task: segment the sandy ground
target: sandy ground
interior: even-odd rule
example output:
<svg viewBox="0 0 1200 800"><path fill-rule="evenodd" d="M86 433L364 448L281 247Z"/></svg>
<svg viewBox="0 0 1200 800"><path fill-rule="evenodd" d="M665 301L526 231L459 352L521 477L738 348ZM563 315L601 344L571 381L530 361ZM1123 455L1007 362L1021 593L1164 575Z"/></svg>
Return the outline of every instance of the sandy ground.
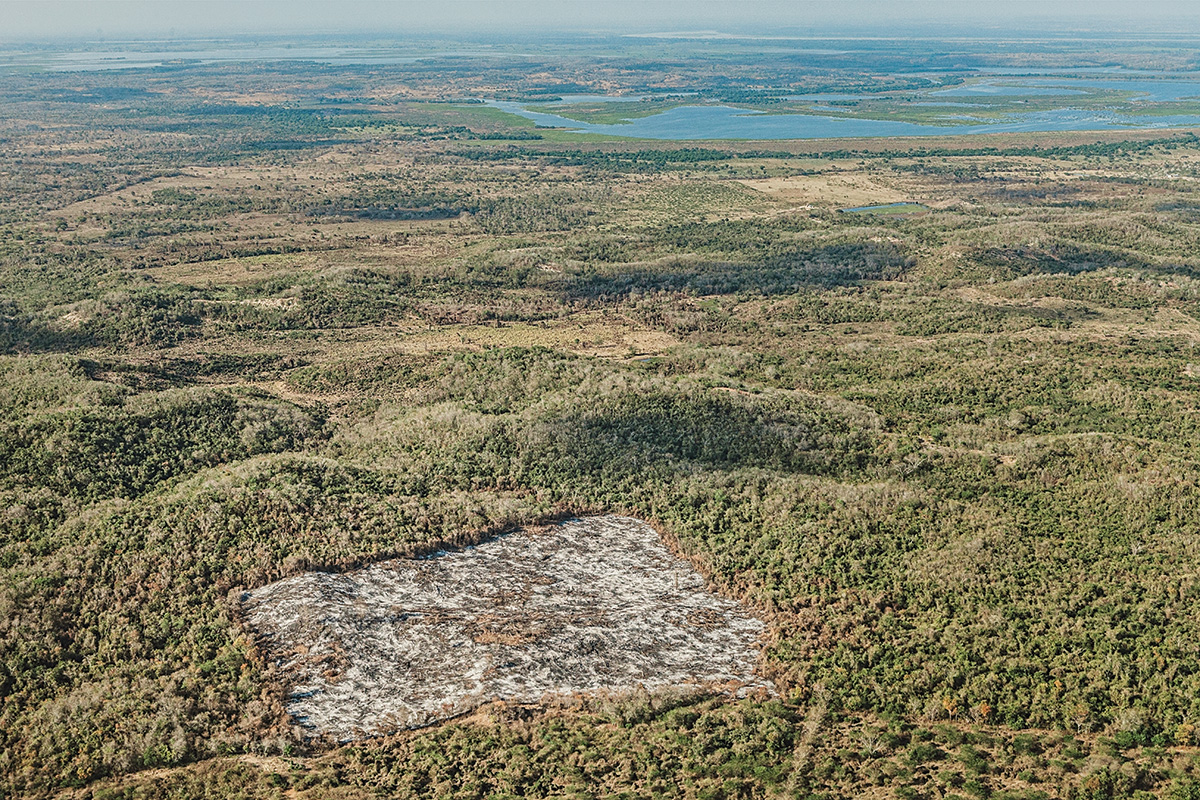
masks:
<svg viewBox="0 0 1200 800"><path fill-rule="evenodd" d="M461 714L489 701L536 702L550 696L592 692L717 687L736 692L774 688L753 672L765 626L734 601L709 592L702 577L688 563L672 555L652 527L632 518L606 516L572 520L543 530L522 530L466 550L379 563L350 574L308 573L271 584L243 597L247 618L290 686L288 712L311 734L325 734L341 740L424 725Z"/></svg>

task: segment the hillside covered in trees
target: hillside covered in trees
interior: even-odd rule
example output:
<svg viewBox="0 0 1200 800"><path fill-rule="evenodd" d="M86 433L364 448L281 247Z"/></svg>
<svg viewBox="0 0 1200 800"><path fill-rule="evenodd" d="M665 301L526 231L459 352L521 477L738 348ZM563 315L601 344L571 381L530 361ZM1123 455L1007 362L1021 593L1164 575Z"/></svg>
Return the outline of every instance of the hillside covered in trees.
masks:
<svg viewBox="0 0 1200 800"><path fill-rule="evenodd" d="M1111 132L883 142L668 143L587 140L474 105L396 97L378 72L288 65L5 77L0 94L0 797L548 797L1200 798L1200 143L1193 134ZM776 698L639 692L488 706L439 726L342 744L305 736L285 714L288 687L240 618L240 595L286 577L468 545L505 531L594 512L644 518L722 594L741 600L768 624L760 670L780 688ZM843 212L844 208L911 202L905 213Z"/></svg>

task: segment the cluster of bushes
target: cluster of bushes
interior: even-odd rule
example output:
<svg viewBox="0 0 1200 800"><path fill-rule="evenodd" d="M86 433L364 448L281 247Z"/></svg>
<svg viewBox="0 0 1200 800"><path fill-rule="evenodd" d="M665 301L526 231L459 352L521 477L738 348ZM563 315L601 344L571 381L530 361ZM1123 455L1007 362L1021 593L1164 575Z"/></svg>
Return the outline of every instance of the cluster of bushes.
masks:
<svg viewBox="0 0 1200 800"><path fill-rule="evenodd" d="M631 253L618 251L611 255L602 250L580 248L579 255L587 257L588 266L567 277L565 289L569 297L618 301L629 296L660 292L694 295L734 294L767 295L793 294L806 289L835 287L898 278L914 262L898 248L867 243L863 244L833 244L814 247L782 248L748 261L715 261L692 257L674 257L648 263L619 263ZM611 259L617 264L604 264Z"/></svg>
<svg viewBox="0 0 1200 800"><path fill-rule="evenodd" d="M45 487L59 494L89 501L137 496L170 478L256 454L295 449L320 431L320 422L297 408L270 399L182 390L145 399L118 399L113 405L28 415L0 427L0 480L15 487Z"/></svg>

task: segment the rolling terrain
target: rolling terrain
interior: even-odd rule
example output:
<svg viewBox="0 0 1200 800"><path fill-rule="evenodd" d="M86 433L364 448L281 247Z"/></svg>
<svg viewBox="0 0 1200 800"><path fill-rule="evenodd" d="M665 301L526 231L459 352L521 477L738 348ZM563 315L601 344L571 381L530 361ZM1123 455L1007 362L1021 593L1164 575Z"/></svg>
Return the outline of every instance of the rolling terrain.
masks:
<svg viewBox="0 0 1200 800"><path fill-rule="evenodd" d="M655 143L587 138L453 99L481 89L465 66L406 84L386 70L290 65L191 66L119 73L9 74L0 108L0 797L521 797L540 796L1026 798L1200 797L1200 142L1191 131L1120 131L861 141ZM292 726L286 708L292 686L244 621L241 597L282 579L477 544L504 532L591 513L643 518L723 596L740 600L767 624L760 669L779 696L622 692L490 705L441 725L338 745ZM444 97L413 97L412 86L445 85ZM503 71L474 70L515 93Z"/></svg>

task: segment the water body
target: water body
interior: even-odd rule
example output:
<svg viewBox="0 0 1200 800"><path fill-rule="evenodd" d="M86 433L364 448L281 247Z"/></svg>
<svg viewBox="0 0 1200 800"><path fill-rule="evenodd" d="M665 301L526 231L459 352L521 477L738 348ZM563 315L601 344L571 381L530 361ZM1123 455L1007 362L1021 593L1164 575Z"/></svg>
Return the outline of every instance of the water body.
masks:
<svg viewBox="0 0 1200 800"><path fill-rule="evenodd" d="M650 99L649 95L631 95L627 96L590 94L562 94L555 100L539 101L538 105L561 105L583 103L605 103L628 102L638 102Z"/></svg>
<svg viewBox="0 0 1200 800"><path fill-rule="evenodd" d="M970 98L1039 96L1063 98L1063 108L1030 112L1014 112L1001 119L982 121L963 114L947 114L943 125L839 117L837 107L825 107L823 103L886 97L895 93L859 94L818 93L788 97L789 101L813 102L812 114L773 114L721 105L686 106L617 124L585 123L542 111L532 111L517 103L493 101L490 105L526 118L542 126L621 137L672 140L707 139L797 139L965 135L1005 132L1046 132L1126 129L1145 130L1199 126L1200 115L1139 115L1104 109L1071 108L1071 98L1099 90L1131 91L1134 101L1172 102L1200 98L1200 83L1194 76L1112 69L1095 69L1096 78L1014 77L976 82L966 85L917 93L925 99L917 105L971 108ZM580 95L577 101L602 102L636 99L627 97ZM1127 75L1133 79L1112 78Z"/></svg>
<svg viewBox="0 0 1200 800"><path fill-rule="evenodd" d="M1065 88L1060 81L1041 81L1041 83L1054 85L1031 85L1036 81L1023 81L1019 83L994 84L987 82L973 84L935 91L930 95L955 97L992 96L1038 96L1081 95L1088 93L1083 89Z"/></svg>
<svg viewBox="0 0 1200 800"><path fill-rule="evenodd" d="M1022 81L1032 88L1052 83L1060 87L1078 87L1081 92L1090 89L1101 89L1134 92L1136 99L1167 102L1189 99L1200 97L1200 81L1189 80L1118 80L1068 79L1039 79Z"/></svg>
<svg viewBox="0 0 1200 800"><path fill-rule="evenodd" d="M770 114L720 105L684 106L619 124L585 123L548 113L528 110L517 102L490 101L488 105L531 120L540 126L564 128L579 132L622 137L668 140L739 139L750 140L934 136L1011 132L1035 132L1173 128L1200 126L1200 115L1148 116L1123 115L1112 112L1068 108L1011 115L1003 121L975 124L937 126L895 121L860 119L798 114Z"/></svg>

